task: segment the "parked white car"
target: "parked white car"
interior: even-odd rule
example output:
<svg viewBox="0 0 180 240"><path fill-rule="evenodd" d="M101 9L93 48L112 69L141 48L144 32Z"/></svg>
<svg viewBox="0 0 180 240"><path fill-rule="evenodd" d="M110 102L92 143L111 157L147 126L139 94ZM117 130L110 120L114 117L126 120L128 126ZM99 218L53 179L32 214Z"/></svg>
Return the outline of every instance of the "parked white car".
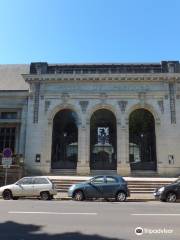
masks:
<svg viewBox="0 0 180 240"><path fill-rule="evenodd" d="M48 177L44 176L37 176L35 177L25 177L19 180L15 183L10 185L5 185L7 186L0 187L0 196L1 196L6 200L12 199L16 200L20 197L39 197L43 200L50 200L54 197L53 196L57 194L57 190L56 190L55 186Z"/></svg>

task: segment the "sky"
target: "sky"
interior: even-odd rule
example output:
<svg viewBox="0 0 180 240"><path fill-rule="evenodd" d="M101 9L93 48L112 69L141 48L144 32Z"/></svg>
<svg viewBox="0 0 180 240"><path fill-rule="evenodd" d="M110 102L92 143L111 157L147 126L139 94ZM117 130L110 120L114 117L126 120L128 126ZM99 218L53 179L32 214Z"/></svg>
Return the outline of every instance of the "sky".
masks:
<svg viewBox="0 0 180 240"><path fill-rule="evenodd" d="M159 62L163 60L180 60L180 0L79 0L0 0L0 64L15 64L35 62L62 63L94 63Z"/></svg>

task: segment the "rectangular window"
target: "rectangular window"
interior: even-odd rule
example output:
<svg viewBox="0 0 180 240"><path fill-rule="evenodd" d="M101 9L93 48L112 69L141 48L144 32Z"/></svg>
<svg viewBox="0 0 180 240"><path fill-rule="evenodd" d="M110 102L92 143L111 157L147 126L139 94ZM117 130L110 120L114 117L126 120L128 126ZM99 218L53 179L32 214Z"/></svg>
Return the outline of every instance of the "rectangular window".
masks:
<svg viewBox="0 0 180 240"><path fill-rule="evenodd" d="M17 112L1 112L0 117L1 115L1 119L17 119Z"/></svg>

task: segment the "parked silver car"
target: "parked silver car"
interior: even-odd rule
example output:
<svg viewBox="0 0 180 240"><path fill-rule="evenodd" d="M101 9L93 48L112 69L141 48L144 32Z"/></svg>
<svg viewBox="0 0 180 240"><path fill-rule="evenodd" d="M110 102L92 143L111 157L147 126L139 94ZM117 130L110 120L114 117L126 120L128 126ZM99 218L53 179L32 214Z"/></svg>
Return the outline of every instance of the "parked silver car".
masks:
<svg viewBox="0 0 180 240"><path fill-rule="evenodd" d="M57 192L55 186L48 177L44 176L37 176L35 177L25 177L19 180L15 183L10 185L5 185L7 186L0 187L0 196L1 196L6 200L12 199L16 200L20 197L39 197L43 200L51 200L56 193L57 195Z"/></svg>

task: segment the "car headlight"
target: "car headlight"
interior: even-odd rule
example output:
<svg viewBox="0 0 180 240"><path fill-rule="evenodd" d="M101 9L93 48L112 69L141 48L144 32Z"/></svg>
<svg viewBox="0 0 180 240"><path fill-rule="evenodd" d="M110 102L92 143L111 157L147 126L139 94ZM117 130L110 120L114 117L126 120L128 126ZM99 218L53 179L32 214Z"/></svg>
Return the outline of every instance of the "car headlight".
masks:
<svg viewBox="0 0 180 240"><path fill-rule="evenodd" d="M160 187L162 188L158 189L158 192L163 192L165 188L166 187Z"/></svg>

